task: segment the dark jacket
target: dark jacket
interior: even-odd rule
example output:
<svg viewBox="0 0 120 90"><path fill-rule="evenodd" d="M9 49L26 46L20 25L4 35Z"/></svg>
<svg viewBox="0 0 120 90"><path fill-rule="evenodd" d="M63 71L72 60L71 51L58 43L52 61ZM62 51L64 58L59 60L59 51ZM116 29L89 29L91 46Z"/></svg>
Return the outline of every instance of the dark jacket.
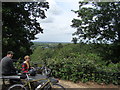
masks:
<svg viewBox="0 0 120 90"><path fill-rule="evenodd" d="M16 69L14 68L12 59L6 56L7 57L5 57L1 60L2 68L2 75L15 75L16 73Z"/></svg>

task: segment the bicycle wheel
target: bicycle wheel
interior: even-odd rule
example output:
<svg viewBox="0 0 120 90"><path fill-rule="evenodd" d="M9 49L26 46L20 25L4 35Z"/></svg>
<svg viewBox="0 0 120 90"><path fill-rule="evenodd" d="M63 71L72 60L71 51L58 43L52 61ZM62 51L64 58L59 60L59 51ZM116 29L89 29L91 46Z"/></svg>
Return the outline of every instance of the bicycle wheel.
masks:
<svg viewBox="0 0 120 90"><path fill-rule="evenodd" d="M49 75L51 73L51 69L50 69L46 67L42 70L42 75Z"/></svg>
<svg viewBox="0 0 120 90"><path fill-rule="evenodd" d="M7 89L10 90L27 90L26 87L25 87L21 84L15 84L11 86Z"/></svg>
<svg viewBox="0 0 120 90"><path fill-rule="evenodd" d="M54 84L51 86L51 90L65 90L65 89L62 85L58 84Z"/></svg>

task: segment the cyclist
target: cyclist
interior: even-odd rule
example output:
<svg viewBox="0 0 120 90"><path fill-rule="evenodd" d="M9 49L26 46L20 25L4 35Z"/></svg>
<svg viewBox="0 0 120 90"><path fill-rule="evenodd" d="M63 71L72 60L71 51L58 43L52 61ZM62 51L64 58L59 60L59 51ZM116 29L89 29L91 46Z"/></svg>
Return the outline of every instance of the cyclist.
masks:
<svg viewBox="0 0 120 90"><path fill-rule="evenodd" d="M29 57L28 55L24 57L24 61L25 60L22 65L22 73L27 73L30 69L30 55Z"/></svg>
<svg viewBox="0 0 120 90"><path fill-rule="evenodd" d="M1 61L2 67L2 75L8 76L9 75L16 75L17 74L16 71L15 67L13 66L13 62L12 58L14 53L12 51L8 51L7 53L7 57L6 55Z"/></svg>
<svg viewBox="0 0 120 90"><path fill-rule="evenodd" d="M18 70L13 66L13 62L12 58L14 53L12 51L8 51L6 56L1 60L1 65L2 63L1 67L2 65L2 75L7 76L17 75L16 71ZM13 79L11 79L9 80L10 84L13 84L21 80Z"/></svg>
<svg viewBox="0 0 120 90"><path fill-rule="evenodd" d="M25 60L22 65L22 72L24 76L24 73L29 73L29 75L34 76L36 75L36 72L34 68L30 66L30 55L29 57L28 55L24 57L24 61Z"/></svg>

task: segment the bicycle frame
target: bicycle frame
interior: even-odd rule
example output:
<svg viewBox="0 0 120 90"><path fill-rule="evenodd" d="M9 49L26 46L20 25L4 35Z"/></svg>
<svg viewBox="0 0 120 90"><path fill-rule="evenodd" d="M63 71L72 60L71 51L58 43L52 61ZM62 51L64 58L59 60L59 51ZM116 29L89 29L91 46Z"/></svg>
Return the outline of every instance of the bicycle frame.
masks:
<svg viewBox="0 0 120 90"><path fill-rule="evenodd" d="M51 81L47 78L40 79L34 80L29 80L30 79L28 75L27 74L27 78L28 80L24 80L27 82L23 85L26 86L28 85L28 88L31 90L32 90L31 84L29 83L34 82L45 80L48 80L39 88L43 88L49 83L51 85L52 85Z"/></svg>

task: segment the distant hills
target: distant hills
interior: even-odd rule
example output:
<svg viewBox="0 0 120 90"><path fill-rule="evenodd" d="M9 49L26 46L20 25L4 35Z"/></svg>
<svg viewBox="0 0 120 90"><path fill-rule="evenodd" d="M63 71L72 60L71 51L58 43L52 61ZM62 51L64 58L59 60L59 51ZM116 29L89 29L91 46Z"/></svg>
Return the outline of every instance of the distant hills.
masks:
<svg viewBox="0 0 120 90"><path fill-rule="evenodd" d="M43 41L33 41L31 42L42 43L73 43L71 42L55 42Z"/></svg>

